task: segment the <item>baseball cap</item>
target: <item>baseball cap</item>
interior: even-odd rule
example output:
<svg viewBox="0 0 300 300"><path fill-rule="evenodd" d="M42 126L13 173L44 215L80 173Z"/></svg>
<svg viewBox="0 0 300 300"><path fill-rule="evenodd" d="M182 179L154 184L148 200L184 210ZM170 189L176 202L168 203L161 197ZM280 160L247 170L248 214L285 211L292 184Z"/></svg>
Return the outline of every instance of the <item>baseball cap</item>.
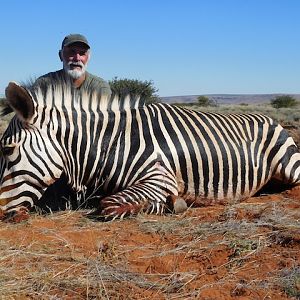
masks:
<svg viewBox="0 0 300 300"><path fill-rule="evenodd" d="M68 34L64 39L62 43L62 45L61 49L62 49L66 46L68 46L74 43L81 43L85 44L88 48L90 48L89 44L85 36L84 36L80 34Z"/></svg>

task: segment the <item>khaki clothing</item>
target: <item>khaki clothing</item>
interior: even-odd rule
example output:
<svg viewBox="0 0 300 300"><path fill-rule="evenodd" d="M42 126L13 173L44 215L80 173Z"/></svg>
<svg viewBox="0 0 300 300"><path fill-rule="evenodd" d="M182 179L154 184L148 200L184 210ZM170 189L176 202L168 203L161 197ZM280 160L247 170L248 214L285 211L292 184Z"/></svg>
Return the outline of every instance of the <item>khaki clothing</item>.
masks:
<svg viewBox="0 0 300 300"><path fill-rule="evenodd" d="M87 90L90 88L88 87L93 87L93 90L97 90L102 94L111 95L111 90L109 84L103 79L87 72L86 73L86 77L84 81L80 86L80 87L76 88L78 91L83 90ZM66 82L71 79L69 77L63 69L57 71L48 73L40 77L36 80L35 84L47 84L48 79L49 81L56 77L59 78L64 78Z"/></svg>

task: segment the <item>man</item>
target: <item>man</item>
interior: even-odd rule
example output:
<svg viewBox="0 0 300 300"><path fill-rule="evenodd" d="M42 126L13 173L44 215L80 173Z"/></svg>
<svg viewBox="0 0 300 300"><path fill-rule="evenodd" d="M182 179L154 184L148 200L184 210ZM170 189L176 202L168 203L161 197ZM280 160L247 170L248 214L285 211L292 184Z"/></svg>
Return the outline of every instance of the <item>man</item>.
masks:
<svg viewBox="0 0 300 300"><path fill-rule="evenodd" d="M66 82L70 82L76 90L80 90L93 86L93 90L96 87L100 94L111 95L111 90L109 84L101 78L91 74L86 71L90 56L90 46L86 38L80 34L71 34L66 36L62 42L61 48L59 51L59 55L60 59L63 63L63 69L59 70L55 72L51 72L38 78L36 83L41 84L39 83L47 84L47 81L54 75L58 75L58 78L65 78ZM63 174L62 177L46 190L44 194L37 204L43 211L53 211L66 208L66 206L71 206L73 209L82 204L77 202L77 195L68 187L66 179Z"/></svg>
<svg viewBox="0 0 300 300"><path fill-rule="evenodd" d="M83 35L79 34L71 34L66 36L62 42L61 50L59 50L59 55L60 59L63 63L63 69L58 71L49 73L38 78L37 82L43 81L47 83L48 78L55 73L59 75L65 76L65 78L70 79L72 83L75 88L80 89L87 87L91 85L95 86L95 85L99 88L99 92L111 95L111 90L108 83L101 78L91 74L86 71L87 67L90 57L90 46L87 40Z"/></svg>

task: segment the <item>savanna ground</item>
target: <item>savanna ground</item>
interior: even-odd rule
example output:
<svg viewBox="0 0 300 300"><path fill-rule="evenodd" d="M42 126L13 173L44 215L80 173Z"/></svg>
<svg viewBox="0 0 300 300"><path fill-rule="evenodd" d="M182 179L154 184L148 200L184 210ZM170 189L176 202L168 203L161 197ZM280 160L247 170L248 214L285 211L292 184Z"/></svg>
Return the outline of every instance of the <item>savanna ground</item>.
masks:
<svg viewBox="0 0 300 300"><path fill-rule="evenodd" d="M300 187L281 192L269 190L242 203L227 204L188 209L185 213L178 215L155 216L142 214L132 219L102 223L94 221L83 216L84 211L72 211L68 210L46 215L33 214L30 219L19 224L2 223L0 229L0 299L207 299L300 299ZM259 110L283 122L295 139L300 143L300 110L276 110L263 106ZM257 107L242 105L237 107L226 106L221 109L232 112L243 111L258 111ZM0 131L6 127L7 118L0 123Z"/></svg>

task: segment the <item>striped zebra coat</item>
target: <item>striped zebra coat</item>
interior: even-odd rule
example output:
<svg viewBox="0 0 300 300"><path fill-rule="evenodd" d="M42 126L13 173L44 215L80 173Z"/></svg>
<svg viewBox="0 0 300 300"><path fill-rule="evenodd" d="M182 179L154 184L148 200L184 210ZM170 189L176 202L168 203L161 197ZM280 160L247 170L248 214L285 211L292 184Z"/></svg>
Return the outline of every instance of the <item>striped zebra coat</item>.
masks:
<svg viewBox="0 0 300 300"><path fill-rule="evenodd" d="M32 86L22 87L15 83L10 83L5 91L9 105L16 112L1 140L0 175L0 209L3 216L23 213L38 202L45 190L64 173L69 185L77 192L93 189L98 205L95 213L106 218L113 218L136 214L141 211L152 213L163 213L166 209L180 201L192 205L203 205L217 201L240 201L253 195L271 179L294 185L300 183L300 154L293 140L281 126L268 117L259 114L227 115L198 112L161 103L157 104L141 105L138 97L99 96L93 87L79 93L60 78L53 78L51 84L44 86Z"/></svg>

